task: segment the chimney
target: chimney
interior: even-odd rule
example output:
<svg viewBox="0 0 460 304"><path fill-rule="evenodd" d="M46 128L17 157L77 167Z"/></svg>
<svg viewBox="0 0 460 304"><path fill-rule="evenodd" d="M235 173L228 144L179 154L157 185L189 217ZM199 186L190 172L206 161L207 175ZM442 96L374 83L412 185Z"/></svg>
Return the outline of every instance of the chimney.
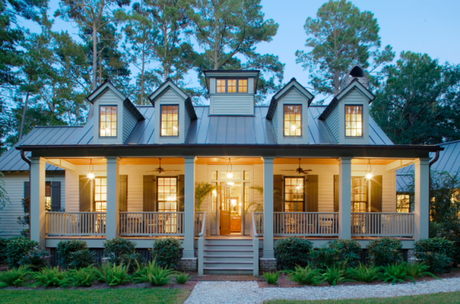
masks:
<svg viewBox="0 0 460 304"><path fill-rule="evenodd" d="M361 84L367 88L369 87L368 80L364 70L360 67L356 66L351 69L351 70L343 80L342 79L340 90L342 90L350 84L353 80L353 79L357 79Z"/></svg>

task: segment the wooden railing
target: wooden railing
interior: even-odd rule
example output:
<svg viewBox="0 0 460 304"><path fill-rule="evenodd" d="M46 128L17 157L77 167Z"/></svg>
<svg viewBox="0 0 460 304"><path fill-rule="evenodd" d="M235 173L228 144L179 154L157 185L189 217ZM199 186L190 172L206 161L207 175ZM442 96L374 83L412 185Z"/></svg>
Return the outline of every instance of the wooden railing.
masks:
<svg viewBox="0 0 460 304"><path fill-rule="evenodd" d="M255 231L253 233L258 235L259 236L263 236L263 212L254 212L253 215L253 226Z"/></svg>
<svg viewBox="0 0 460 304"><path fill-rule="evenodd" d="M252 221L253 247L253 275L258 277L259 273L259 235L257 232L257 226L256 224L258 220L256 219L256 215L261 213L258 213L254 212L252 217Z"/></svg>
<svg viewBox="0 0 460 304"><path fill-rule="evenodd" d="M414 213L352 213L351 218L351 232L352 236L382 236L409 237L413 237L414 233Z"/></svg>
<svg viewBox="0 0 460 304"><path fill-rule="evenodd" d="M195 215L195 221L194 228L195 236L199 236L199 234L202 228L202 224L204 220L205 215L206 217L206 212L196 212Z"/></svg>
<svg viewBox="0 0 460 304"><path fill-rule="evenodd" d="M203 212L202 217L202 222L201 229L198 236L199 236L198 243L198 274L203 276L204 272L204 246L206 238L206 212Z"/></svg>
<svg viewBox="0 0 460 304"><path fill-rule="evenodd" d="M295 235L300 236L337 236L339 232L338 223L338 212L274 212L274 236L291 236Z"/></svg>
<svg viewBox="0 0 460 304"><path fill-rule="evenodd" d="M184 235L184 212L120 212L120 227L119 236L164 236L169 235L180 236Z"/></svg>
<svg viewBox="0 0 460 304"><path fill-rule="evenodd" d="M87 235L92 235L97 236L106 234L106 212L46 212L46 232L47 236L57 236L76 235L80 236Z"/></svg>

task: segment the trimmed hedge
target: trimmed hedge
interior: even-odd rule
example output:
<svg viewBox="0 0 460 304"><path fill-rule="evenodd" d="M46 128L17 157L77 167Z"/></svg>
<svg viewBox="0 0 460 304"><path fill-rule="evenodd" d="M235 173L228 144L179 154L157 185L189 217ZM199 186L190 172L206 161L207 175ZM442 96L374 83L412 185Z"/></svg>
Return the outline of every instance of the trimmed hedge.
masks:
<svg viewBox="0 0 460 304"><path fill-rule="evenodd" d="M290 270L294 270L296 266L305 267L309 264L309 255L313 248L313 243L309 240L292 237L277 240L274 248L275 250L275 256L278 268L283 269Z"/></svg>
<svg viewBox="0 0 460 304"><path fill-rule="evenodd" d="M425 263L429 267L429 271L436 273L443 273L449 271L452 265L455 252L454 242L438 237L433 238L421 240L416 242L414 251L415 257Z"/></svg>
<svg viewBox="0 0 460 304"><path fill-rule="evenodd" d="M374 265L379 266L386 266L392 264L401 262L403 260L402 255L402 242L398 239L390 238L386 237L370 241L367 247L370 260Z"/></svg>

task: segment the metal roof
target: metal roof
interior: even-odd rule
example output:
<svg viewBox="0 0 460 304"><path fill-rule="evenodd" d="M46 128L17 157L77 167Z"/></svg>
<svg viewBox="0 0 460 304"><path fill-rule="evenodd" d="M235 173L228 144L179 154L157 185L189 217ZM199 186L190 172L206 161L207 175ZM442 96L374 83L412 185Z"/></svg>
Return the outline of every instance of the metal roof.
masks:
<svg viewBox="0 0 460 304"><path fill-rule="evenodd" d="M209 115L209 106L194 106L197 117L196 121L192 119L185 145L201 145L205 144L214 145L218 144L227 145L276 145L276 139L272 121L266 119L269 106L255 106L255 116L221 116ZM93 144L93 118L84 126L77 126L36 127L12 148L0 157L0 171L15 171L28 170L28 165L21 159L20 152L14 147L21 146L51 146L74 145L80 146ZM155 108L151 106L135 106L145 119L139 121L126 141L124 145L154 145L155 124L154 119ZM309 128L309 144L315 145L332 144L337 144L331 132L324 121L318 119L327 106L310 106L308 120ZM394 145L391 141L370 116L370 145ZM48 165L46 170L61 170L53 166Z"/></svg>

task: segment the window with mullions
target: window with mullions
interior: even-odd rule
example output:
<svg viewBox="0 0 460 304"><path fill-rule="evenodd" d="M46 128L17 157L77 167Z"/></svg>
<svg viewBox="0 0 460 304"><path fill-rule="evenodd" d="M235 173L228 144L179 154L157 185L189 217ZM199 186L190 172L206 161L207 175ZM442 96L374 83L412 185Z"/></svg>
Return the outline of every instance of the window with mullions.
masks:
<svg viewBox="0 0 460 304"><path fill-rule="evenodd" d="M219 93L247 93L248 91L248 79L217 79L217 88L216 92Z"/></svg>
<svg viewBox="0 0 460 304"><path fill-rule="evenodd" d="M116 137L117 135L117 106L101 106L100 109L100 136L103 137Z"/></svg>
<svg viewBox="0 0 460 304"><path fill-rule="evenodd" d="M50 211L51 209L52 200L51 195L51 182L46 182L45 191L45 209L46 211Z"/></svg>
<svg viewBox="0 0 460 304"><path fill-rule="evenodd" d="M305 201L304 194L304 178L286 177L284 185L285 201L285 212L304 212L304 205Z"/></svg>
<svg viewBox="0 0 460 304"><path fill-rule="evenodd" d="M345 119L346 129L346 136L353 137L359 137L363 136L363 107L358 105L353 105L355 106L346 106L346 115Z"/></svg>
<svg viewBox="0 0 460 304"><path fill-rule="evenodd" d="M284 136L294 137L303 135L302 134L302 106L300 105L285 105L284 108Z"/></svg>
<svg viewBox="0 0 460 304"><path fill-rule="evenodd" d="M94 180L94 211L99 212L106 212L107 210L107 178L105 177L96 177Z"/></svg>
<svg viewBox="0 0 460 304"><path fill-rule="evenodd" d="M161 108L161 136L178 136L179 134L179 106L177 105L170 105L172 106L163 105Z"/></svg>
<svg viewBox="0 0 460 304"><path fill-rule="evenodd" d="M177 212L177 177L158 177L158 187L157 191L158 195L158 212Z"/></svg>
<svg viewBox="0 0 460 304"><path fill-rule="evenodd" d="M407 213L411 212L411 209L410 194L398 194L397 197L397 207L396 209L398 213Z"/></svg>
<svg viewBox="0 0 460 304"><path fill-rule="evenodd" d="M368 205L368 180L364 178L360 177L352 177L352 195L351 199L352 203L352 212L367 212L368 210L367 203Z"/></svg>

